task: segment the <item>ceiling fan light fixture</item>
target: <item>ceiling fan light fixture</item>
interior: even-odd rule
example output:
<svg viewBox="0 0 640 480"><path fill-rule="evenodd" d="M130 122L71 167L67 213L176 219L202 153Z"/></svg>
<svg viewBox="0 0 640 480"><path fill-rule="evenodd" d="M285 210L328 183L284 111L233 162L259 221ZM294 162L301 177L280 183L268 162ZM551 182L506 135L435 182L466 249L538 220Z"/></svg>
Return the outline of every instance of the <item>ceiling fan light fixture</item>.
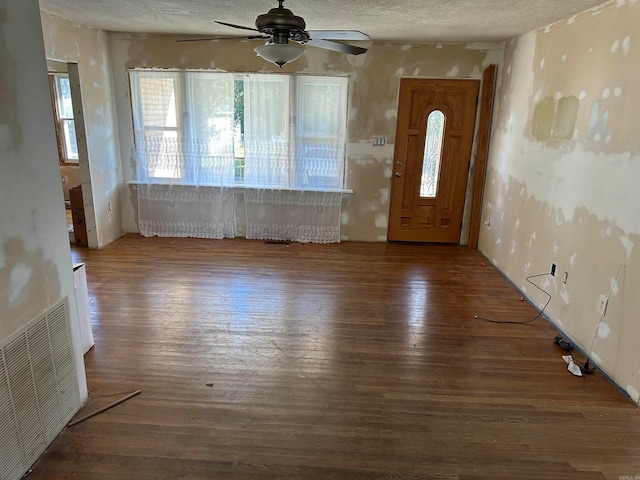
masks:
<svg viewBox="0 0 640 480"><path fill-rule="evenodd" d="M305 49L303 46L288 43L284 44L278 44L269 43L259 46L254 49L258 56L281 67L287 63L294 61L300 57L304 53Z"/></svg>

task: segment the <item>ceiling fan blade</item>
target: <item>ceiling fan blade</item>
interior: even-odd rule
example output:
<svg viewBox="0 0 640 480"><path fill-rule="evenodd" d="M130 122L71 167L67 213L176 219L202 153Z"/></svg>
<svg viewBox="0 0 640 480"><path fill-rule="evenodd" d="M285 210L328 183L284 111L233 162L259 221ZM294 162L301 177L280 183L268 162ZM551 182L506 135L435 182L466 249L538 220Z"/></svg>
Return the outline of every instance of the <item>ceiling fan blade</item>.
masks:
<svg viewBox="0 0 640 480"><path fill-rule="evenodd" d="M345 40L350 41L363 40L361 41L371 40L371 38L368 34L354 30L309 30L307 32L312 40Z"/></svg>
<svg viewBox="0 0 640 480"><path fill-rule="evenodd" d="M222 25L227 26L234 28L247 30L254 31L258 31L257 29L234 24L217 21L214 22Z"/></svg>
<svg viewBox="0 0 640 480"><path fill-rule="evenodd" d="M303 44L306 45L321 48L333 51L355 55L359 55L364 53L368 50L362 47L336 42L328 40L316 40L312 39Z"/></svg>
<svg viewBox="0 0 640 480"><path fill-rule="evenodd" d="M198 38L180 39L175 41L180 42L196 42L203 41L224 40L242 40L249 39L247 40L260 39L266 39L270 38L269 36L259 35L253 35L248 37L226 36L222 36L208 37Z"/></svg>

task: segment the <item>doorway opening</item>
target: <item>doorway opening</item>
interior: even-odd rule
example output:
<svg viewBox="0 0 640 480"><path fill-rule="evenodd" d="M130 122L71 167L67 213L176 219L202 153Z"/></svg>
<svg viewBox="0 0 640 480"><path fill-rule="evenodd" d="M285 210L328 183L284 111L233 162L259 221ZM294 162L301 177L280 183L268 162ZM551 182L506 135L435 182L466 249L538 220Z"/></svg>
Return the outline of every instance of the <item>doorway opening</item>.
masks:
<svg viewBox="0 0 640 480"><path fill-rule="evenodd" d="M53 113L53 119L56 133L58 150L58 160L63 190L67 222L67 228L70 244L87 245L86 230L84 223L84 209L82 204L81 193L81 169L76 128L75 113L72 90L72 78L70 78L70 66L72 66L72 73L77 70L77 64L47 59L48 74Z"/></svg>

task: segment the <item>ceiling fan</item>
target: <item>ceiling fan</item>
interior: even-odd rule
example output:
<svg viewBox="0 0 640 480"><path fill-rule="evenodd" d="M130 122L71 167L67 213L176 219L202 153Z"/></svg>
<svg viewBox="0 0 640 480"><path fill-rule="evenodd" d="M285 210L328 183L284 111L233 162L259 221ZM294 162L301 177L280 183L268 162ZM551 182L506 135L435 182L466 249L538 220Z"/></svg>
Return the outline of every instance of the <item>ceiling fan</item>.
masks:
<svg viewBox="0 0 640 480"><path fill-rule="evenodd" d="M368 49L361 47L334 41L336 40L371 40L370 35L354 30L305 30L306 26L305 20L301 17L294 15L292 11L283 6L284 0L278 0L279 6L271 9L268 13L259 15L255 22L255 28L215 21L219 24L238 29L254 31L259 33L243 38L250 39L267 39L266 44L255 48L256 53L263 58L274 63L280 67L300 57L304 51L304 45L311 46L353 55L359 55L365 53ZM235 39L239 37L215 37L182 39L177 42L204 41L226 39ZM297 43L293 45L290 41Z"/></svg>

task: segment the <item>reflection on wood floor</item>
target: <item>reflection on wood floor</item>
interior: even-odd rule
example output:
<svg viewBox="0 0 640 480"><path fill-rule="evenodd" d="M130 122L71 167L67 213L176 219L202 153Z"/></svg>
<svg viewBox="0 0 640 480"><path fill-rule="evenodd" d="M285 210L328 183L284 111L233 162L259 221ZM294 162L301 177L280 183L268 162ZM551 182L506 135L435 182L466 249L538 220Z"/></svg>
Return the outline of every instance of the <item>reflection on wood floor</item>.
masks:
<svg viewBox="0 0 640 480"><path fill-rule="evenodd" d="M542 318L528 325L501 325L478 322L473 315L526 321L537 313L533 306L520 300L520 293L476 251L448 246L347 243L336 245L268 244L243 240L147 239L130 235L99 251L73 250L74 260L86 262L96 346L85 357L92 410L138 388L143 392L124 403L62 432L35 467L31 479L397 479L613 479L640 474L640 419L634 406L600 374L580 379L569 374L560 349L552 341L557 332Z"/></svg>

